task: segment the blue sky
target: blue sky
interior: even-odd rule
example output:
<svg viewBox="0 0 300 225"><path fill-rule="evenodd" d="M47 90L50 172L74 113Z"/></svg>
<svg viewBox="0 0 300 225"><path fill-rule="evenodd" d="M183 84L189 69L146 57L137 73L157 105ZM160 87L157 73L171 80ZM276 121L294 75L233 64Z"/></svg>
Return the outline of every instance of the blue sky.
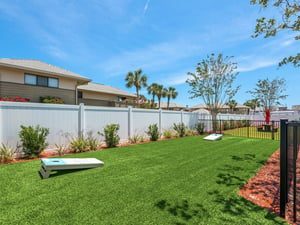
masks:
<svg viewBox="0 0 300 225"><path fill-rule="evenodd" d="M242 104L252 96L245 91L252 90L259 79L286 78L288 98L282 102L289 107L300 103L299 93L300 69L292 66L277 67L278 63L282 57L299 52L300 44L293 40L294 33L282 31L274 38L251 38L254 28L256 18L266 15L276 16L276 10L263 10L257 6L251 6L248 0L213 0L207 1L191 0L187 1L179 0L91 0L87 1L79 0L25 0L0 0L1 58L12 58L35 59L40 60L91 78L94 82L113 86L134 93L135 89L126 89L124 79L127 73L141 68L148 78L148 83L156 82L162 84L166 87L174 86L180 94L174 101L178 104L192 106L202 103L202 99L190 99L188 94L189 86L184 82L188 77L186 72L194 72L196 64L211 53L220 53L234 57L232 61L237 62L239 74L235 83L242 86L234 99ZM141 93L147 95L146 89L142 89Z"/></svg>

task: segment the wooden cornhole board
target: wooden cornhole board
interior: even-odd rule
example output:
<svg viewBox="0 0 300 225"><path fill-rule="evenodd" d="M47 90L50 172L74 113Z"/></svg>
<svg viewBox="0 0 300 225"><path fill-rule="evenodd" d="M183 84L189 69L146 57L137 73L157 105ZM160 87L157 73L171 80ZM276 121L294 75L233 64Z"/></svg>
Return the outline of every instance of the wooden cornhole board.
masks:
<svg viewBox="0 0 300 225"><path fill-rule="evenodd" d="M76 169L82 169L99 167L104 165L104 162L101 161L95 158L45 158L41 159L42 166L41 164L41 166L40 173L44 180L50 176L51 171L61 170Z"/></svg>

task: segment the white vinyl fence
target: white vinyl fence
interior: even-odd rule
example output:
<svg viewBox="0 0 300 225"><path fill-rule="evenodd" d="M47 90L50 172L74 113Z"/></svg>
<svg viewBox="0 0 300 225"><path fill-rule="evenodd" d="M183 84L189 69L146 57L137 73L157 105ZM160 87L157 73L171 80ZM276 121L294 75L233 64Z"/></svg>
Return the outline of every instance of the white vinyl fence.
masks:
<svg viewBox="0 0 300 225"><path fill-rule="evenodd" d="M98 131L103 132L103 128L108 124L116 123L120 125L119 135L122 141L133 135L146 135L145 132L150 124L157 124L161 132L166 129L172 128L174 123L178 123L182 122L189 128L194 128L199 119L199 114L190 112L178 111L152 110L128 108L97 107L81 105L62 105L35 103L0 102L0 144L2 143L13 147L20 143L19 136L20 126L34 126L39 125L43 127L49 128L50 133L47 139L49 146L48 148L53 148L55 144L64 144L68 143L69 139L76 137L82 132L85 134L89 134L103 140L103 138L97 134Z"/></svg>

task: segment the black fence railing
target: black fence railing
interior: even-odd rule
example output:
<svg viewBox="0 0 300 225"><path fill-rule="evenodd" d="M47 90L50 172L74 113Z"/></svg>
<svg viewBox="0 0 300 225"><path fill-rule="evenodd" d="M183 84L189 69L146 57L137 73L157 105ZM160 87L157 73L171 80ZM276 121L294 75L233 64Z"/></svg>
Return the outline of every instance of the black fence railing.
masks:
<svg viewBox="0 0 300 225"><path fill-rule="evenodd" d="M280 147L280 215L290 221L300 224L300 160L299 155L300 139L300 122L289 122L286 120L281 120L281 129L280 134L281 138Z"/></svg>
<svg viewBox="0 0 300 225"><path fill-rule="evenodd" d="M280 121L272 121L267 123L263 120L232 120L234 119L226 120L221 119L217 120L207 120L203 119L199 121L204 124L204 132L210 133L214 132L215 133L221 133L227 135L238 136L242 137L255 138L278 140L280 139Z"/></svg>

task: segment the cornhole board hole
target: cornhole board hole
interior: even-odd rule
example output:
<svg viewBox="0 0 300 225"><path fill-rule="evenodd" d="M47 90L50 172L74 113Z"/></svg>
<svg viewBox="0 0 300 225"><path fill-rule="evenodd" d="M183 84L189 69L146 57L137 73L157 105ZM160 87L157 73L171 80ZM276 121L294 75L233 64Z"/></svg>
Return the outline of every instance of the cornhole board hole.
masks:
<svg viewBox="0 0 300 225"><path fill-rule="evenodd" d="M44 180L50 176L51 171L63 170L74 169L83 169L99 167L104 165L105 164L101 161L95 158L45 158L41 159L42 166L41 164L41 166L40 173Z"/></svg>
<svg viewBox="0 0 300 225"><path fill-rule="evenodd" d="M214 134L211 134L203 138L205 140L215 141L216 140L221 140L223 135L219 134L218 134L212 133Z"/></svg>

